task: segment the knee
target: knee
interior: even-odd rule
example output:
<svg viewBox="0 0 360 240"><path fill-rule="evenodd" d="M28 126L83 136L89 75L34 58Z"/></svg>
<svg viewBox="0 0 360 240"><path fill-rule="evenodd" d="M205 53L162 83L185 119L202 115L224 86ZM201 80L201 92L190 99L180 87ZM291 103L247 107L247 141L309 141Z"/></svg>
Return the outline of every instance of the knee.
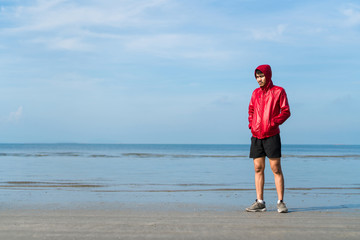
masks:
<svg viewBox="0 0 360 240"><path fill-rule="evenodd" d="M282 171L281 166L273 166L272 169L273 174L276 175L281 175L282 173Z"/></svg>
<svg viewBox="0 0 360 240"><path fill-rule="evenodd" d="M264 173L264 167L262 166L255 166L254 170L255 168L255 171L256 174L260 174Z"/></svg>

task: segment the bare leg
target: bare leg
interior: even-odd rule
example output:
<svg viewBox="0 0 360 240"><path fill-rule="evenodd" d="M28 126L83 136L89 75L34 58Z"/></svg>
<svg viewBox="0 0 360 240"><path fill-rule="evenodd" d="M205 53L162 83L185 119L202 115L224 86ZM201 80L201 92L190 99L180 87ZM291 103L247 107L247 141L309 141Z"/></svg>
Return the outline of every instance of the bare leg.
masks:
<svg viewBox="0 0 360 240"><path fill-rule="evenodd" d="M260 157L262 158L254 158L255 179L255 183L257 198L263 200L264 198L263 194L264 190L264 177L265 161L265 157Z"/></svg>
<svg viewBox="0 0 360 240"><path fill-rule="evenodd" d="M281 159L279 158L272 158L268 160L270 160L270 164L272 171L274 175L274 179L278 197L279 200L283 200L284 194L284 179L281 167Z"/></svg>

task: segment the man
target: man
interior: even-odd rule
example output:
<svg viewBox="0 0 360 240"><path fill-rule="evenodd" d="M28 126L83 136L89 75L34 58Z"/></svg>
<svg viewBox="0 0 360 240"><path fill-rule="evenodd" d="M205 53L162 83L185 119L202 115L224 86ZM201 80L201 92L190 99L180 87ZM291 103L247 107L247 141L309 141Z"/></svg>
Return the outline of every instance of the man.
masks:
<svg viewBox="0 0 360 240"><path fill-rule="evenodd" d="M273 85L271 67L268 65L259 65L255 71L255 77L260 87L254 90L249 106L249 127L252 133L250 153L250 158L253 158L255 173L255 185L257 197L255 203L245 210L251 212L261 212L266 211L266 207L263 195L264 189L264 179L265 157L269 157L270 166L274 175L275 184L278 197L277 207L279 213L285 213L289 211L283 201L284 195L284 179L281 167L281 145L279 125L285 122L290 116L290 110L285 90L278 86Z"/></svg>

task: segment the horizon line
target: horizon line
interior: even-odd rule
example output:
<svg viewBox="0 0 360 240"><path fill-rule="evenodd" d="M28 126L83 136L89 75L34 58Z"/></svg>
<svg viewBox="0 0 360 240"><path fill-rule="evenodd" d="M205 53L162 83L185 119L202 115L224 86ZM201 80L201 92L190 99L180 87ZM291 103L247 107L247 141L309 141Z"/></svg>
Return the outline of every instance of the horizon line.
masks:
<svg viewBox="0 0 360 240"><path fill-rule="evenodd" d="M99 143L89 142L37 142L7 142L9 143L4 142L0 143L0 145L14 144L24 145L28 144L51 145L61 144L66 145L70 144L85 145L250 145L250 143L108 143L103 143L97 142ZM360 144L354 144L332 143L282 143L282 145L322 145L343 146L360 146Z"/></svg>

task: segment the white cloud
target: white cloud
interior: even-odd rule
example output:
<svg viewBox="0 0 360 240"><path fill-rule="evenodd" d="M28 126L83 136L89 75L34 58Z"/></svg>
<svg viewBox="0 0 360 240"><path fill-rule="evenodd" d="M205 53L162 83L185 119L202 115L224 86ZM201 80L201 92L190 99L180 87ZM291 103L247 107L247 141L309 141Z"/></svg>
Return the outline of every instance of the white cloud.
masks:
<svg viewBox="0 0 360 240"><path fill-rule="evenodd" d="M20 120L23 114L23 107L21 106L16 110L18 111L12 112L10 113L7 120L9 121L7 122L16 122Z"/></svg>
<svg viewBox="0 0 360 240"><path fill-rule="evenodd" d="M213 36L198 35L186 34L161 34L157 35L140 36L135 37L125 43L125 48L130 51L145 52L155 55L167 58L177 58L179 57L189 59L211 59L224 60L230 58L231 53L223 50L217 46L218 44Z"/></svg>
<svg viewBox="0 0 360 240"><path fill-rule="evenodd" d="M345 8L341 11L342 13L346 18L346 24L350 26L355 26L360 24L360 7L355 5L351 5L350 7Z"/></svg>
<svg viewBox="0 0 360 240"><path fill-rule="evenodd" d="M81 4L77 4L72 1L64 0L54 0L50 1L38 0L36 4L32 6L19 6L14 14L19 23L18 27L12 29L13 32L40 31L49 31L61 29L80 29L88 27L104 26L123 27L135 26L139 25L141 26L151 24L151 18L146 18L145 14L148 9L159 8L168 2L168 0L152 0L132 1L128 0L112 1L88 1Z"/></svg>
<svg viewBox="0 0 360 240"><path fill-rule="evenodd" d="M109 0L105 1L87 0L36 0L32 5L19 7L8 20L13 27L8 27L6 31L24 42L36 43L50 49L55 49L73 51L97 51L101 53L114 53L118 56L130 55L133 53L172 59L178 58L187 60L193 59L228 62L240 58L244 59L250 55L248 45L249 40L289 43L299 46L304 44L311 45L323 45L327 41L331 43L348 42L352 39L349 33L342 29L345 15L349 25L359 23L359 9L355 6L347 7L343 12L339 14L339 6L329 5L322 6L318 3L300 4L291 9L279 9L276 15L270 12L260 19L249 17L248 13L240 11L238 15L228 15L224 12L215 10L213 4L195 3L189 1L167 0ZM194 11L183 11L192 7ZM10 9L6 7L8 17ZM5 31L0 29L0 35ZM209 21L201 20L209 18Z"/></svg>
<svg viewBox="0 0 360 240"><path fill-rule="evenodd" d="M264 28L260 29L252 30L252 35L255 40L259 40L276 41L281 41L283 35L287 27L287 25L285 24L278 24L278 25L274 27L270 27L265 29Z"/></svg>
<svg viewBox="0 0 360 240"><path fill-rule="evenodd" d="M225 95L221 96L220 96L212 102L213 104L222 106L231 105L235 102L234 101L232 97Z"/></svg>
<svg viewBox="0 0 360 240"><path fill-rule="evenodd" d="M64 0L53 0L49 1L39 0L35 4L28 6L18 6L9 19L13 26L0 30L0 33L7 34L7 36L24 36L25 41L44 45L50 49L75 50L85 51L92 50L96 47L101 48L102 44L107 40L118 41L117 45L126 45L127 48L132 50L141 49L148 46L163 50L176 47L184 40L175 35L167 34L160 36L153 35L154 31L147 36L138 36L139 32L143 33L151 29L156 29L167 26L172 22L171 16L157 16L158 12L164 7L168 6L173 0L143 0L135 1L127 0L89 1L79 2ZM161 46L155 42L160 39L161 41ZM11 9L6 10L11 14ZM32 37L35 32L36 37ZM126 31L130 29L130 33Z"/></svg>
<svg viewBox="0 0 360 240"><path fill-rule="evenodd" d="M54 49L71 50L84 51L88 51L92 49L91 45L82 41L81 39L77 38L40 38L32 40L32 42L41 44L45 44L49 49Z"/></svg>

